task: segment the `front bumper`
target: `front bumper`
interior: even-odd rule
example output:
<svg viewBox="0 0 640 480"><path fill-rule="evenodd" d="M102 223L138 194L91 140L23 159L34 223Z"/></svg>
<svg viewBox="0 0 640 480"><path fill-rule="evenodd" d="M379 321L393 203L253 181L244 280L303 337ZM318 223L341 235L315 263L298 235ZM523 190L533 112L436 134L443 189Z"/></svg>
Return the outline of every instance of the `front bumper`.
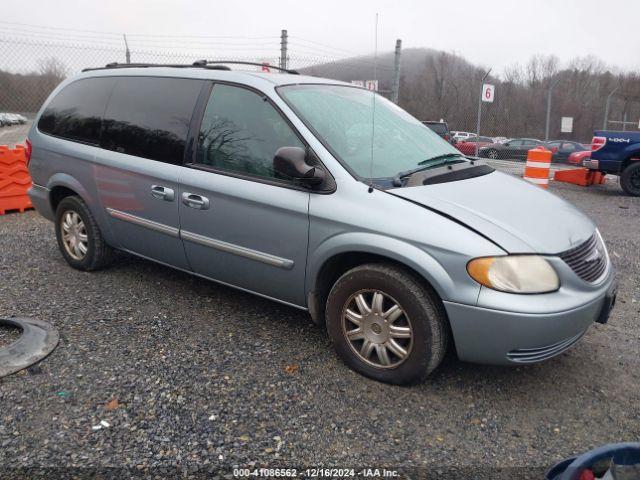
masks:
<svg viewBox="0 0 640 480"><path fill-rule="evenodd" d="M458 356L461 360L485 364L508 365L539 362L560 354L578 341L595 321L607 321L603 316L604 311L607 315L615 300L615 288L611 282L608 289L589 302L573 309L552 313L521 313L497 310L448 302L443 302L450 321Z"/></svg>

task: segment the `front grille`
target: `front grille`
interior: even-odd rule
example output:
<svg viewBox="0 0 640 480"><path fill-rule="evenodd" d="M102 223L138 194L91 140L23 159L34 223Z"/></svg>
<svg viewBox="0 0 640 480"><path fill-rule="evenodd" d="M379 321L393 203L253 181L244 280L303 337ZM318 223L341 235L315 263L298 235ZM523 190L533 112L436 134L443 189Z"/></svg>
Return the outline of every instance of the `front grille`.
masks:
<svg viewBox="0 0 640 480"><path fill-rule="evenodd" d="M559 254L559 256L580 278L588 282L593 283L601 277L607 268L607 257L604 246L598 234L596 232L591 238L582 244L576 247Z"/></svg>
<svg viewBox="0 0 640 480"><path fill-rule="evenodd" d="M548 359L557 355L565 351L577 342L587 331L586 329L577 335L554 344L538 348L520 349L509 351L506 356L510 360L519 363L533 363Z"/></svg>

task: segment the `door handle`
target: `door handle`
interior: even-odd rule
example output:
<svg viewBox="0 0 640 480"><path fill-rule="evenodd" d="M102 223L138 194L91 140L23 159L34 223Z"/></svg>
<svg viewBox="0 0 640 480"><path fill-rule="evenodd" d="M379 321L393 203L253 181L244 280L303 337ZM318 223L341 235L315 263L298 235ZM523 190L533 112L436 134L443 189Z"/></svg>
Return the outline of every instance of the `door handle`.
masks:
<svg viewBox="0 0 640 480"><path fill-rule="evenodd" d="M203 196L198 195L187 192L183 192L182 197L182 202L187 206L196 209L204 210L208 209L210 204L209 199Z"/></svg>
<svg viewBox="0 0 640 480"><path fill-rule="evenodd" d="M155 198L162 200L169 201L173 201L175 197L174 190L169 188L158 185L151 185L151 195Z"/></svg>

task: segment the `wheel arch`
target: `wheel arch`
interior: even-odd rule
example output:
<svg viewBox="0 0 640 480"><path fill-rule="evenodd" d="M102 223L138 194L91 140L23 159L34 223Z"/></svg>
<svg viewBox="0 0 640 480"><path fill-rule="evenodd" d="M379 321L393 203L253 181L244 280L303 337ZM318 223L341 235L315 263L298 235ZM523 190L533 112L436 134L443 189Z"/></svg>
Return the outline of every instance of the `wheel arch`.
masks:
<svg viewBox="0 0 640 480"><path fill-rule="evenodd" d="M70 175L62 173L54 174L47 184L47 188L50 192L49 199L53 212L55 213L57 206L62 199L68 196L75 195L79 196L87 205L90 205L88 192L86 190L79 181Z"/></svg>
<svg viewBox="0 0 640 480"><path fill-rule="evenodd" d="M324 310L329 291L337 279L347 271L359 265L370 263L384 263L396 265L412 274L420 283L433 292L440 301L447 298L447 291L453 288L453 281L444 268L426 252L411 244L387 237L371 234L344 234L344 238L333 238L325 243L309 258L307 274L307 299L309 311L315 324L324 324Z"/></svg>
<svg viewBox="0 0 640 480"><path fill-rule="evenodd" d="M51 177L46 186L49 191L49 200L54 217L55 215L57 206L61 200L70 195L75 195L81 198L94 217L105 238L110 245L118 245L114 237L103 209L96 198L82 185L80 181L71 175L64 173L56 173Z"/></svg>

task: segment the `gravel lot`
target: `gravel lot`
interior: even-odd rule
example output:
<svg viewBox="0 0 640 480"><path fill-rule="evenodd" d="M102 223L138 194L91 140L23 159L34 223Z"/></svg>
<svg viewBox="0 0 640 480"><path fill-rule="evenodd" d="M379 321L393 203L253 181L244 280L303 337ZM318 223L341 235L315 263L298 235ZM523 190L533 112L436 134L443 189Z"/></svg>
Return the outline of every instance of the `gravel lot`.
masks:
<svg viewBox="0 0 640 480"><path fill-rule="evenodd" d="M210 469L230 476L233 466L310 467L319 465L399 468L413 477L440 470L442 474L430 478L540 478L540 472L558 460L608 442L639 440L640 424L640 200L622 196L616 184L584 188L556 184L551 188L593 216L606 239L620 278L619 301L608 325L594 325L581 342L560 357L539 365L516 368L486 367L463 363L451 355L426 383L409 388L377 384L350 371L334 356L327 335L312 324L305 313L123 254L112 268L96 273L82 273L68 268L57 249L52 225L33 212L0 216L1 279L0 316L28 316L52 322L61 332L61 343L52 355L35 367L0 380L0 466L82 468L86 470L57 470L55 474L86 472L88 468L123 468L107 471L122 477L138 472L165 477L179 469ZM102 420L110 426L95 430Z"/></svg>

